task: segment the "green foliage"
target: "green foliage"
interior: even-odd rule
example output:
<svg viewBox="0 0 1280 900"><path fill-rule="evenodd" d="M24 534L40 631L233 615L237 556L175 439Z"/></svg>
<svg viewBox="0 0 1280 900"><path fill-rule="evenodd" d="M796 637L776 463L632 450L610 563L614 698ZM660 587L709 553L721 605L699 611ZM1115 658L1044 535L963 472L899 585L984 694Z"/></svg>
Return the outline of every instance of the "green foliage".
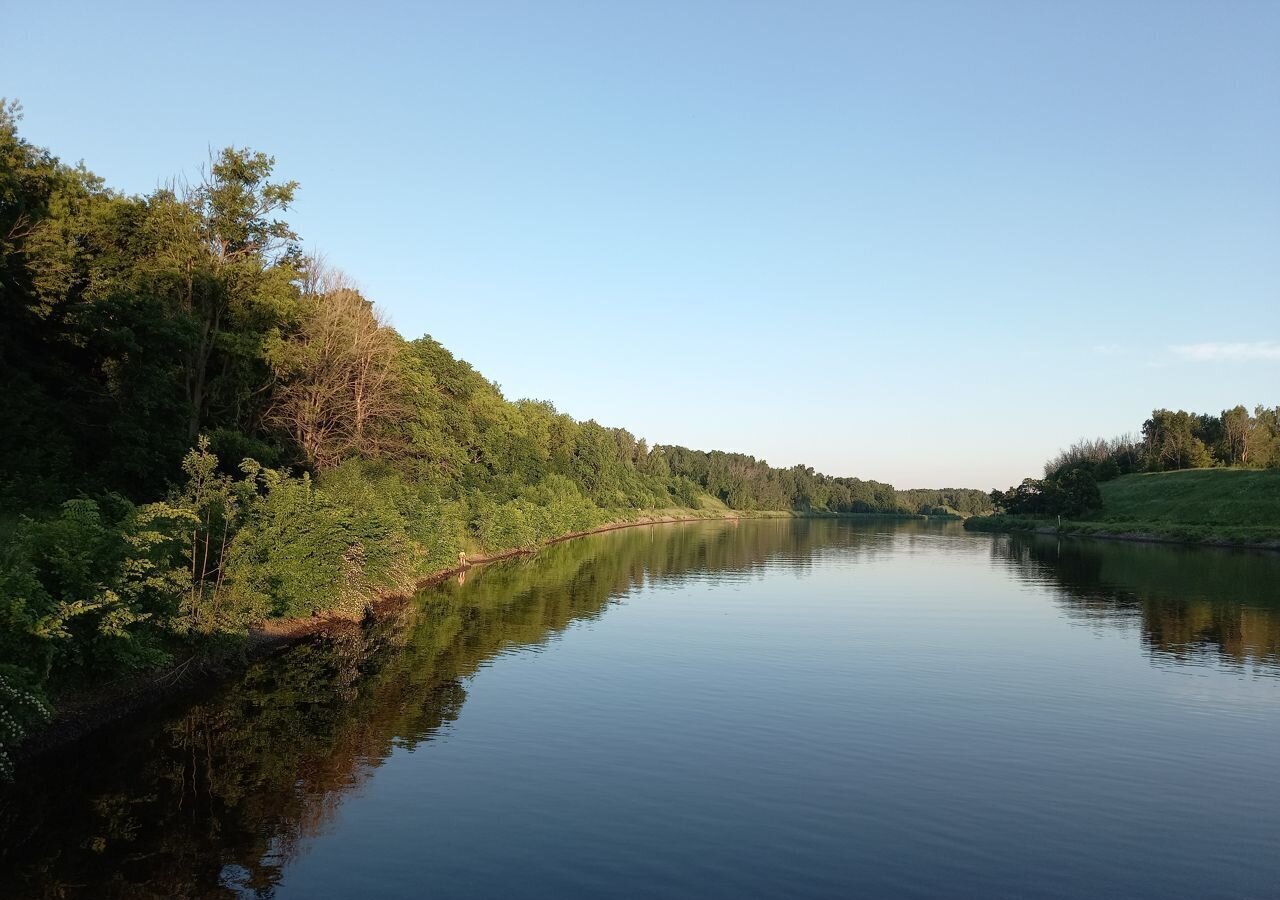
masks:
<svg viewBox="0 0 1280 900"><path fill-rule="evenodd" d="M928 515L954 515L965 516L985 514L994 511L990 495L986 492L974 489L954 489L948 488L937 490L900 490L896 492L899 507L905 511Z"/></svg>
<svg viewBox="0 0 1280 900"><path fill-rule="evenodd" d="M409 585L413 572L411 548L404 522L393 501L375 490L368 480L339 476L318 485L308 476L293 480L268 471L264 476L265 494L257 500L229 548L228 573L237 608L278 616L305 616L325 607L356 611L376 598L380 590Z"/></svg>
<svg viewBox="0 0 1280 900"><path fill-rule="evenodd" d="M992 491L991 498L994 506L1010 514L1033 516L1062 516L1077 517L1102 506L1103 498L1091 467L1076 466L1041 480L1029 478L1006 492Z"/></svg>
<svg viewBox="0 0 1280 900"><path fill-rule="evenodd" d="M1148 468L1154 471L1174 470L1205 467L1213 463L1206 439L1212 442L1221 429L1214 427L1215 419L1207 416L1195 416L1184 411L1155 410L1143 426Z"/></svg>
<svg viewBox="0 0 1280 900"><path fill-rule="evenodd" d="M891 485L858 479L827 476L803 465L779 470L749 455L716 451L706 452L671 446L658 446L652 452L663 456L665 466L672 476L685 479L731 508L749 510L794 510L804 512L871 513L896 513L904 511L900 506L897 493ZM687 488L673 483L671 490L687 492Z"/></svg>
<svg viewBox="0 0 1280 900"><path fill-rule="evenodd" d="M89 677L121 668L139 668L157 663L164 656L156 641L153 616L169 603L169 597L148 578L136 575L150 572L152 544L139 529L139 518L132 506L112 496L100 502L88 499L65 501L57 516L43 521L24 519L0 569L0 618L5 626L0 641L4 660L44 679L51 675Z"/></svg>
<svg viewBox="0 0 1280 900"><path fill-rule="evenodd" d="M13 768L12 749L21 743L26 734L27 727L33 722L47 720L51 714L48 706L34 691L29 689L0 666L0 780L7 780L12 776Z"/></svg>
<svg viewBox="0 0 1280 900"><path fill-rule="evenodd" d="M279 463L280 453L278 446L254 436L231 428L222 427L211 430L208 434L208 450L225 466L236 466L245 459L251 459L267 467L274 467ZM237 469L225 470L225 474L235 474Z"/></svg>
<svg viewBox="0 0 1280 900"><path fill-rule="evenodd" d="M1094 475L1088 470L1076 469L1064 473L1052 483L1055 491L1054 501L1058 512L1068 517L1078 517L1091 510L1095 510L1103 505L1102 495Z"/></svg>
<svg viewBox="0 0 1280 900"><path fill-rule="evenodd" d="M1143 424L1140 438L1125 436L1109 439L1081 439L1059 453L1045 465L1045 478L1055 477L1072 468L1087 468L1099 483L1135 472L1160 472L1221 466L1259 468L1280 468L1280 408L1256 406L1252 415L1244 406L1239 405L1218 415L1156 409Z"/></svg>

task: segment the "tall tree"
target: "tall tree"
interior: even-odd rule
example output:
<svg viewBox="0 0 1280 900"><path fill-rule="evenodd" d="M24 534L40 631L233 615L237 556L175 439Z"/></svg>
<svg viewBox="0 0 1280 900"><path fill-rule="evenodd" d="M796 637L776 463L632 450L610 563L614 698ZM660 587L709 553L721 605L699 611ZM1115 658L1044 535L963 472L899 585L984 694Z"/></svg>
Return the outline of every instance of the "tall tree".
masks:
<svg viewBox="0 0 1280 900"><path fill-rule="evenodd" d="M1246 407L1239 405L1231 409L1223 411L1221 417L1223 427L1224 443L1227 453L1226 462L1230 465L1248 465L1249 461L1250 439L1252 420Z"/></svg>
<svg viewBox="0 0 1280 900"><path fill-rule="evenodd" d="M1143 425L1143 434L1151 467L1157 470L1176 470L1206 466L1210 461L1210 456L1203 442L1195 433L1197 418L1185 411L1180 410L1176 412L1165 409L1153 410L1152 416Z"/></svg>
<svg viewBox="0 0 1280 900"><path fill-rule="evenodd" d="M269 182L275 159L262 153L228 147L215 157L195 185L173 186L156 192L150 199L149 237L155 249L148 274L153 288L169 297L188 325L187 340L182 352L183 384L188 408L187 435L193 442L206 421L213 379L221 377L221 414L233 423L244 418L248 399L263 388L268 375L262 356L263 341L296 302L300 261L296 234L277 214L288 209L298 188L297 182Z"/></svg>
<svg viewBox="0 0 1280 900"><path fill-rule="evenodd" d="M313 260L309 267L313 289L304 296L300 326L292 336L273 338L267 349L276 379L267 418L268 424L286 431L316 469L330 468L351 455L379 456L391 452L395 439L391 427L406 408L399 357L402 342L376 309L340 272L314 277L318 264Z"/></svg>

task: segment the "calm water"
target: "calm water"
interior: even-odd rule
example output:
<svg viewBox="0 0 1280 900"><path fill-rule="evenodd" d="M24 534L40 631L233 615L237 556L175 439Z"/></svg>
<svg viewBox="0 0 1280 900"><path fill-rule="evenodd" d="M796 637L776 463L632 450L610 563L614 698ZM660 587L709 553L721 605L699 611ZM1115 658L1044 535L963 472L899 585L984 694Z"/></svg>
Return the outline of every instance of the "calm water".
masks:
<svg viewBox="0 0 1280 900"><path fill-rule="evenodd" d="M0 896L143 897L1195 897L1280 897L1280 555L971 535L950 524L759 521L634 529L568 543L425 592L393 619L293 648L201 700L102 735L0 797Z"/></svg>

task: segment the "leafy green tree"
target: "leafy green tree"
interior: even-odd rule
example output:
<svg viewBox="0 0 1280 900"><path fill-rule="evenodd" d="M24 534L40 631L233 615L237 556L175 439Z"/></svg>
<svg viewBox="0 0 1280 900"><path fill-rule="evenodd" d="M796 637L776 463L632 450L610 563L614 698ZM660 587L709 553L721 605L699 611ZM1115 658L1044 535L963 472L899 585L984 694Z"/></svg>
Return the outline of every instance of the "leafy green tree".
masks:
<svg viewBox="0 0 1280 900"><path fill-rule="evenodd" d="M297 236L278 215L293 202L298 182L270 182L275 160L262 153L228 147L215 157L198 184L162 189L149 197L145 236L151 249L139 273L146 290L166 299L187 330L181 356L187 415L187 439L193 442L208 419L209 406L215 405L219 422L244 422L249 400L270 379L262 351L265 338L296 315L301 258L296 245Z"/></svg>
<svg viewBox="0 0 1280 900"><path fill-rule="evenodd" d="M1245 407L1239 405L1229 410L1224 410L1221 415L1222 430L1223 462L1228 465L1247 465L1250 461L1250 448L1252 432L1252 419Z"/></svg>
<svg viewBox="0 0 1280 900"><path fill-rule="evenodd" d="M1102 505L1102 497L1095 478L1089 469L1077 468L1064 473L1054 485L1053 513L1073 517L1079 517L1090 511L1099 509Z"/></svg>
<svg viewBox="0 0 1280 900"><path fill-rule="evenodd" d="M1255 407L1253 420L1250 427L1248 440L1250 448L1251 464L1260 467L1280 467L1280 407L1269 408L1261 405Z"/></svg>
<svg viewBox="0 0 1280 900"><path fill-rule="evenodd" d="M1203 467L1210 464L1211 457L1203 440L1196 432L1205 433L1203 423L1189 413L1180 410L1176 412L1162 409L1153 411L1152 416L1144 424L1142 429L1150 467L1156 471Z"/></svg>

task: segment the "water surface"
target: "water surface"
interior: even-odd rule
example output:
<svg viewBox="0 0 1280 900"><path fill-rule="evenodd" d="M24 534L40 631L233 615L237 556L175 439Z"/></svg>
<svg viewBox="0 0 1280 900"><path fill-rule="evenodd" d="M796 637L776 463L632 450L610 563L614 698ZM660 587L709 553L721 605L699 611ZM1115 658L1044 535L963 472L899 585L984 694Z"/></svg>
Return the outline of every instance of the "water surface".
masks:
<svg viewBox="0 0 1280 900"><path fill-rule="evenodd" d="M1280 886L1280 555L969 534L950 524L768 519L635 529L569 542L426 591L388 621L341 630L254 666L242 679L148 720L115 728L24 775L0 800L0 895L7 897L1025 897L1274 897Z"/></svg>

